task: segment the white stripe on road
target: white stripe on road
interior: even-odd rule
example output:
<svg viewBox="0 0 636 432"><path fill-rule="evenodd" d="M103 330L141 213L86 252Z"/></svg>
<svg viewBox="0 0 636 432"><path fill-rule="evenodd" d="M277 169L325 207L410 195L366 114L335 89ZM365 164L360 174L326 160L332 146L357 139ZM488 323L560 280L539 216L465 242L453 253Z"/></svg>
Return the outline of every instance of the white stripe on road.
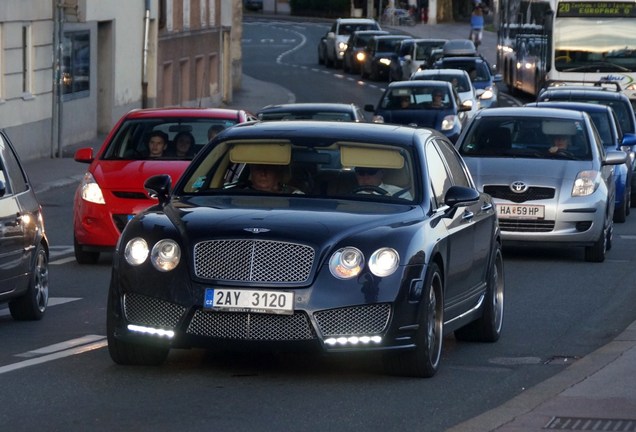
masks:
<svg viewBox="0 0 636 432"><path fill-rule="evenodd" d="M75 261L75 257L74 256L70 256L70 257L63 258L49 262L50 265L60 265Z"/></svg>
<svg viewBox="0 0 636 432"><path fill-rule="evenodd" d="M0 375L6 373L31 366L55 360L73 355L81 354L90 351L102 348L107 346L107 341L104 336L104 339L98 342L92 343L94 344L85 345L62 351L36 358L34 358L9 365L0 367Z"/></svg>
<svg viewBox="0 0 636 432"><path fill-rule="evenodd" d="M18 357L33 357L41 355L49 354L57 352L98 341L103 340L106 336L96 335L87 335L82 337L47 346L45 347L19 354L15 355Z"/></svg>
<svg viewBox="0 0 636 432"><path fill-rule="evenodd" d="M57 297L50 297L47 305L48 307L62 304L74 301L81 300L81 298L77 298ZM5 309L0 309L0 316L6 316L10 315L10 312L8 308L3 308Z"/></svg>

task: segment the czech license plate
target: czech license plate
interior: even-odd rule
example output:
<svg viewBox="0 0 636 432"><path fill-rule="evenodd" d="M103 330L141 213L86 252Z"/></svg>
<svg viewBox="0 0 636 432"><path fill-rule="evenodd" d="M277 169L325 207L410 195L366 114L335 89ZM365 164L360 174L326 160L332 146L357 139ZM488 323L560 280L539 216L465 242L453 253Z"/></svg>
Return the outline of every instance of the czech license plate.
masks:
<svg viewBox="0 0 636 432"><path fill-rule="evenodd" d="M291 292L258 290L245 290L218 288L208 288L205 290L204 307L206 309L239 312L269 313L274 314L293 314L294 308L293 300L295 295Z"/></svg>
<svg viewBox="0 0 636 432"><path fill-rule="evenodd" d="M504 218L529 219L543 219L545 216L545 210L543 205L518 205L498 204L497 209L498 217L504 219Z"/></svg>

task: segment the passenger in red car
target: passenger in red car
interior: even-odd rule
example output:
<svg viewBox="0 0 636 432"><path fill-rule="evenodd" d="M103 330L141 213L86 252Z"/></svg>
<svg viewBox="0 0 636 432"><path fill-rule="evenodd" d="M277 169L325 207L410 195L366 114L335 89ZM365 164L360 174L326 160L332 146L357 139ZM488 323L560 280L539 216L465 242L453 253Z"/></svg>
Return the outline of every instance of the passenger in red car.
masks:
<svg viewBox="0 0 636 432"><path fill-rule="evenodd" d="M150 135L148 143L148 157L153 158L158 158L163 157L167 147L168 138L167 134L161 131L153 131Z"/></svg>

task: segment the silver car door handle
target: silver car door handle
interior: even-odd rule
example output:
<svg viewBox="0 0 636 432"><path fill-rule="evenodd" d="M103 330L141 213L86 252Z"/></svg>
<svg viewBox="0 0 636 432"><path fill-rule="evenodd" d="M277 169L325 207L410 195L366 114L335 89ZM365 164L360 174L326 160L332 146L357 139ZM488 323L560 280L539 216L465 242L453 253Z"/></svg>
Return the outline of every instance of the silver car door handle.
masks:
<svg viewBox="0 0 636 432"><path fill-rule="evenodd" d="M462 219L465 220L470 220L474 217L474 213L470 211L466 210L462 216Z"/></svg>
<svg viewBox="0 0 636 432"><path fill-rule="evenodd" d="M491 203L484 203L481 208L482 211L488 211L492 209L493 207Z"/></svg>

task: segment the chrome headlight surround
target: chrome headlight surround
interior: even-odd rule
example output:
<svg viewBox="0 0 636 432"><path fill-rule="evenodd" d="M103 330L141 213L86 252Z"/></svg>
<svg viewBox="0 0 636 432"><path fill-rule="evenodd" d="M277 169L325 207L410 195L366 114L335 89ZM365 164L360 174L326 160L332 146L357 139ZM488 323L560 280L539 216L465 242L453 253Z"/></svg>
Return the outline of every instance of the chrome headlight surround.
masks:
<svg viewBox="0 0 636 432"><path fill-rule="evenodd" d="M379 277L385 277L394 273L398 268L400 259L398 252L394 249L386 247L377 250L372 254L369 260L369 270L375 275Z"/></svg>
<svg viewBox="0 0 636 432"><path fill-rule="evenodd" d="M354 247L347 246L336 251L331 257L329 261L329 268L332 275L338 279L345 280L353 278L360 274L364 266L365 261L364 256L360 250Z"/></svg>
<svg viewBox="0 0 636 432"><path fill-rule="evenodd" d="M147 258L149 254L149 248L147 242L143 238L139 237L135 237L127 242L124 251L124 256L127 263L133 266L137 266L143 264Z"/></svg>
<svg viewBox="0 0 636 432"><path fill-rule="evenodd" d="M167 272L173 270L180 263L181 254L180 247L177 242L171 239L162 239L153 246L150 256L151 262L156 269L162 272Z"/></svg>

